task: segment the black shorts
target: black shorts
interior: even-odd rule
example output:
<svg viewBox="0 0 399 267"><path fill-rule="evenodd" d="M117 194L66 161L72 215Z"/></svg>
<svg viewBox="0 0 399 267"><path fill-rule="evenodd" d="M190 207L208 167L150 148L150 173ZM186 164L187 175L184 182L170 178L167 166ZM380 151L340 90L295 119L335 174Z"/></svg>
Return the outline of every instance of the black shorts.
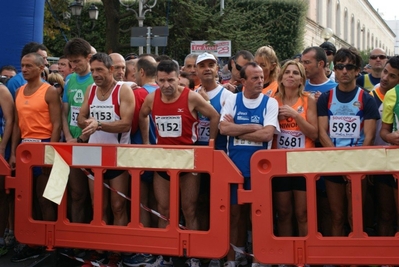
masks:
<svg viewBox="0 0 399 267"><path fill-rule="evenodd" d="M301 191L306 191L306 180L304 177L300 176L295 176L291 177L274 177L272 180L272 184L273 192L280 192L296 190Z"/></svg>
<svg viewBox="0 0 399 267"><path fill-rule="evenodd" d="M163 178L166 180L170 181L170 177L166 171L158 171L157 173ZM183 172L179 174L179 177L181 177L188 173L189 172Z"/></svg>
<svg viewBox="0 0 399 267"><path fill-rule="evenodd" d="M103 179L105 180L109 180L113 179L122 174L127 170L107 170L103 175ZM88 171L94 176L94 173L89 169Z"/></svg>
<svg viewBox="0 0 399 267"><path fill-rule="evenodd" d="M373 175L374 179L374 182L383 183L393 188L396 188L397 190L398 186L397 179L395 179L393 175L387 174L385 175Z"/></svg>
<svg viewBox="0 0 399 267"><path fill-rule="evenodd" d="M326 180L336 183L343 184L347 184L348 182L349 181L345 180L343 176L323 176L325 180Z"/></svg>

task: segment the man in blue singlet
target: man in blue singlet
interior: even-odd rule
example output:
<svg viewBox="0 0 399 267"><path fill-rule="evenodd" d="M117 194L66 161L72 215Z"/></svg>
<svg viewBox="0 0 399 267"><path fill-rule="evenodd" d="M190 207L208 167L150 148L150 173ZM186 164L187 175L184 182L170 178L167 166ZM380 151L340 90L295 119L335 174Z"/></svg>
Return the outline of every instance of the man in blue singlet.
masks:
<svg viewBox="0 0 399 267"><path fill-rule="evenodd" d="M227 154L241 171L244 178L244 189L251 189L250 174L250 159L253 153L259 150L270 148L271 142L276 131L279 131L278 114L278 102L274 99L262 94L264 80L262 68L254 62L250 62L241 67L240 74L242 83L245 88L243 92L231 95L226 100L221 112L220 133L228 136ZM230 242L236 246L241 231L246 231L245 227L240 229L239 224L241 219L247 219L249 215L244 213L245 208L238 204L237 197L237 185L232 185L231 189ZM236 267L235 251L231 248L228 253L226 267Z"/></svg>
<svg viewBox="0 0 399 267"><path fill-rule="evenodd" d="M361 69L361 58L358 52L354 49L340 48L334 58L334 66L336 77L339 82L336 87L322 94L318 100L317 105L319 128L319 138L320 142L323 147L342 147L369 146L373 144L376 128L376 122L380 117L375 100L367 91L363 90L356 85L356 79ZM325 176L326 189L331 211L331 223L332 221L331 234L334 236L344 236L345 214L345 205L346 185L349 181L343 176ZM348 206L349 222L351 224L351 204L349 200Z"/></svg>

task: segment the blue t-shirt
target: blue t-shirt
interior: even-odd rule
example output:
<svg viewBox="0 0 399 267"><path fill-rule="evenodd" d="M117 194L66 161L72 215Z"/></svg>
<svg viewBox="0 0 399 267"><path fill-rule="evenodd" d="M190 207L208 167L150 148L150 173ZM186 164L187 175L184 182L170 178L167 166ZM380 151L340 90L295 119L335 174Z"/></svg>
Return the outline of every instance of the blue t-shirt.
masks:
<svg viewBox="0 0 399 267"><path fill-rule="evenodd" d="M15 100L15 93L18 88L27 83L27 82L24 78L21 72L17 74L9 80L8 81L6 85L9 90L10 91L12 95L14 100Z"/></svg>
<svg viewBox="0 0 399 267"><path fill-rule="evenodd" d="M315 85L310 83L309 80L306 80L306 82L304 90L313 94L319 91L319 92L323 93L328 91L336 87L337 85L337 83L329 79L327 81L321 84Z"/></svg>

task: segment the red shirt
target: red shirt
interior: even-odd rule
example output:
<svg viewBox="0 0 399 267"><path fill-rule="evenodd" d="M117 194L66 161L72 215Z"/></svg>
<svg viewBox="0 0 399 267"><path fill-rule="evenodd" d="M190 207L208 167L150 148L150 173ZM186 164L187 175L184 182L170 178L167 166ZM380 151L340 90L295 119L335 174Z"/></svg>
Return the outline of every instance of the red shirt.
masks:
<svg viewBox="0 0 399 267"><path fill-rule="evenodd" d="M146 89L142 87L138 87L137 89L136 87L133 91L135 98L135 107L133 119L132 121L131 132L132 135L135 134L138 129L139 125L139 116L140 110L144 101L146 96L149 94L147 90Z"/></svg>
<svg viewBox="0 0 399 267"><path fill-rule="evenodd" d="M179 97L174 103L164 103L161 99L161 92L159 88L155 92L152 113L153 119L156 125L157 144L172 145L193 145L198 139L198 126L199 120L192 115L189 109L188 100L190 89L184 88Z"/></svg>

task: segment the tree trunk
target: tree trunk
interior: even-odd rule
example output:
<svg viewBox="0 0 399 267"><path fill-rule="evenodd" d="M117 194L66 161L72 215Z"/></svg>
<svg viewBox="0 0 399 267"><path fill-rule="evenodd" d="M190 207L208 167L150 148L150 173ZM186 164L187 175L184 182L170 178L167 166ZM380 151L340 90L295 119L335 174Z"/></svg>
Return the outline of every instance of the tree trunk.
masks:
<svg viewBox="0 0 399 267"><path fill-rule="evenodd" d="M119 50L119 23L120 19L119 14L120 5L119 0L102 0L104 7L105 14L106 20L106 34L105 39L106 37L105 48L105 52L109 54L109 53L118 52Z"/></svg>

